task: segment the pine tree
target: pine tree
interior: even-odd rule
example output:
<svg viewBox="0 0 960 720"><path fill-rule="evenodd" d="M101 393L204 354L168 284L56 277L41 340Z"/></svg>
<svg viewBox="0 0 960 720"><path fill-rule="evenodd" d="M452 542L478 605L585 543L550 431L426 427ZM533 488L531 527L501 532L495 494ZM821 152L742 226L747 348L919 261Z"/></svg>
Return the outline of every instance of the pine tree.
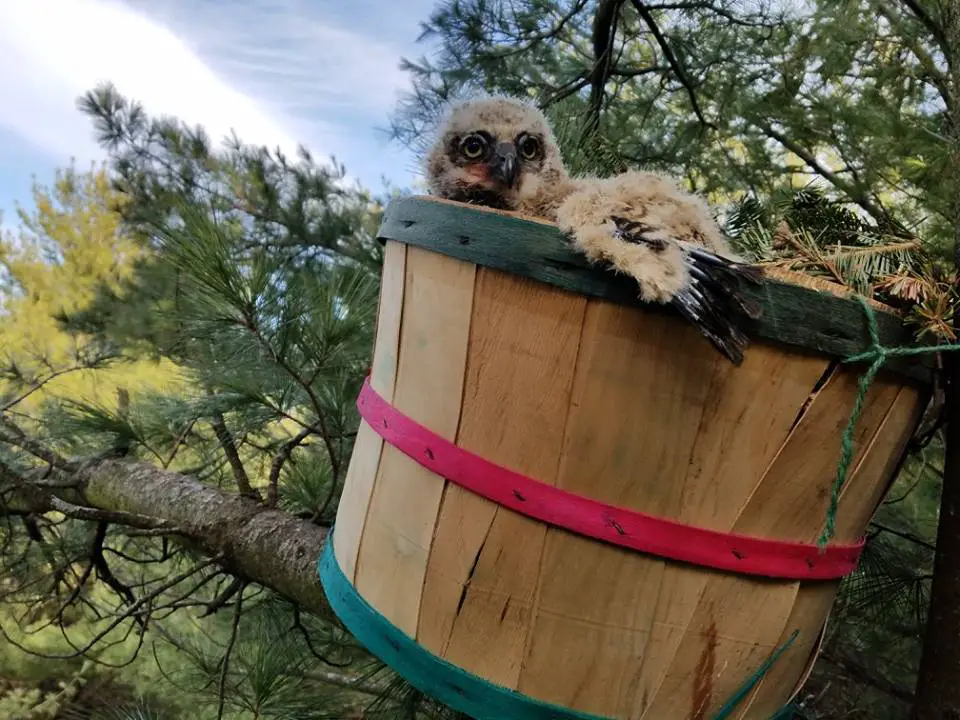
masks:
<svg viewBox="0 0 960 720"><path fill-rule="evenodd" d="M137 244L136 272L122 283L102 286L94 299L56 309L63 328L115 364L153 359L172 365L185 380L176 389L131 387L94 401L45 396L37 373L11 372L6 382L44 403L11 405L0 414L0 489L9 521L2 528L8 607L67 629L77 611L121 622L89 650L90 657L127 631L115 654L150 645L179 693L208 716L337 717L362 709L366 717L440 717L445 712L378 665L338 626L317 590L312 564L333 515L357 420L351 403L367 366L381 254L373 237L382 203L343 183L343 168L230 141L216 151L202 130L151 117L106 86L81 100L108 150L122 231ZM397 135L415 146L445 100L471 87L531 95L549 112L573 170L606 174L634 166L670 170L722 208L726 229L747 255L832 278L893 302L918 300L916 323L952 340L955 271L946 265L960 221L957 123L957 14L945 2L863 0L793 4L723 0L655 4L636 0L444 0L424 28L442 47L437 57L408 64L415 89L394 120ZM819 666L803 694L802 711L809 717L903 718L912 702L934 565L936 505L943 469L943 435L934 416L875 519L863 565L844 585ZM275 572L279 536L296 544L308 561ZM942 673L925 703L951 703ZM251 515L274 533L248 533ZM209 511L203 519L191 510L201 499Z"/></svg>
<svg viewBox="0 0 960 720"><path fill-rule="evenodd" d="M358 423L354 402L370 362L382 250L373 237L382 205L365 192L344 185L342 168L315 163L305 151L294 159L232 139L216 150L202 132L168 119L152 118L107 85L81 99L109 153L110 192L101 174L94 187L112 201L96 248L117 251L124 268L84 269L72 235L87 239L87 198L79 197L50 224L41 203L44 237L60 250L7 254L8 282L21 290L7 301L5 321L19 333L19 307L32 301L28 314L78 342L82 353L100 352L87 366L97 373L107 357L118 368L158 362L172 369L170 383L138 382L130 375L118 395L45 393L43 376L25 371L22 358L9 372L0 419L0 489L3 499L3 633L12 646L50 658L136 668L159 683L137 705L99 709L127 717L258 718L439 718L453 715L410 687L368 654L342 627L326 606L312 564L334 517ZM26 273L34 268L48 278L42 309L27 294ZM301 543L300 567L277 570L281 543ZM70 285L54 279L67 270L79 270L85 291L74 299ZM66 697L75 717L94 717ZM30 362L49 366L48 356L36 353Z"/></svg>
<svg viewBox="0 0 960 720"><path fill-rule="evenodd" d="M956 266L954 251L960 231L960 141L960 14L955 3L920 0L851 0L799 3L706 1L658 4L641 0L521 0L443 0L424 25L424 35L440 46L435 56L406 63L415 85L394 117L394 135L419 150L418 139L435 120L443 101L478 90L523 95L535 100L559 127L560 145L578 169L609 175L629 167L667 170L713 202L736 246L752 259L828 278L906 310L924 340L955 342ZM935 518L943 466L943 393L939 391L924 431L890 496L903 492L909 497L881 510L862 572L846 584L818 672L819 679L839 672L845 680L813 683L804 710L811 717L904 717L910 710L931 583ZM928 634L926 645L948 664L928 660L924 677L935 690L916 703L930 713L960 710L955 680L960 656L950 647L960 618L956 564L960 559L960 536L953 501L945 502L941 532L953 552L938 559L941 602L931 615L952 629Z"/></svg>

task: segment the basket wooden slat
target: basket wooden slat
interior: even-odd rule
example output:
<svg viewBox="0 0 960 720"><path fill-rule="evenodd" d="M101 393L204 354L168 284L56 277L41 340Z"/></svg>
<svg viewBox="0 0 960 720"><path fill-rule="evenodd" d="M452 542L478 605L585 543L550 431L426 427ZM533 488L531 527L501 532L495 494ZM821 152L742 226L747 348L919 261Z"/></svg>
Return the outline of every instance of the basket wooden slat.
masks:
<svg viewBox="0 0 960 720"><path fill-rule="evenodd" d="M405 258L404 290L393 404L409 416L452 441L457 432L472 311L475 270L472 265L412 247ZM361 539L354 582L359 592L400 628L412 635L416 629L428 556L445 481L431 473L388 444L383 447Z"/></svg>
<svg viewBox="0 0 960 720"><path fill-rule="evenodd" d="M504 211L482 210L451 201L413 197L392 202L384 216L380 231L381 237L429 249L481 266L499 269L511 274L532 279L582 295L632 307L640 305L635 282L627 276L598 269L576 251L554 225ZM761 287L745 284L743 293L764 305L764 315L749 325L750 335L807 352L843 357L862 351L870 344L860 305L849 300L851 290L823 279L775 268L767 268L768 281ZM877 315L881 337L887 345L910 344L910 332L889 308ZM932 358L892 358L886 368L928 383ZM678 317L674 311L656 304L644 305L645 312Z"/></svg>
<svg viewBox="0 0 960 720"><path fill-rule="evenodd" d="M486 261L473 262L412 243L387 241L372 381L374 389L401 412L472 453L533 478L598 500L712 529L813 543L821 531L840 448L840 438L857 390L857 372L821 349L825 343L855 351L859 329L830 325L824 335L789 327L785 343L762 339L749 348L742 366L734 367L691 327L668 313L568 287L575 260L551 258L567 275L557 284L499 267L482 243L500 241L473 228L496 214L437 203L438 208L408 207L398 218L441 213L426 233L450 233ZM335 548L339 565L364 599L426 649L475 675L541 700L606 717L638 719L709 718L778 645L799 629L797 640L737 710L735 717L765 720L791 697L809 669L839 583L774 581L683 565L581 537L514 513L446 481L386 444L362 422L337 517ZM928 398L922 372L903 366L899 372L882 372L868 395L856 436L856 458L840 502L836 541L853 542L864 532ZM549 232L549 225L523 222L511 229L513 239ZM884 333L895 338L899 326L884 317ZM793 287L811 302L823 293ZM853 317L856 303L834 297ZM532 268L542 255L522 260Z"/></svg>

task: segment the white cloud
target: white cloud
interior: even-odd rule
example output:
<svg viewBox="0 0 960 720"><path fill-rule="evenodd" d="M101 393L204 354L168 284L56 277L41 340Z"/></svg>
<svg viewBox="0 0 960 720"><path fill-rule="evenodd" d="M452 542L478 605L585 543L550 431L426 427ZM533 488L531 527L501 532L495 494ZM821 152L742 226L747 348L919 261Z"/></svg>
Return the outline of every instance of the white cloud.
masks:
<svg viewBox="0 0 960 720"><path fill-rule="evenodd" d="M385 116L393 107L397 90L409 84L408 77L399 68L400 50L394 43L349 30L333 24L321 1L306 5L295 0L275 1L245 0L224 13L222 4L190 0L166 0L171 17L185 17L182 32L197 39L200 52L231 75L254 85L284 107L298 114L317 111L337 112L345 110L374 113Z"/></svg>
<svg viewBox="0 0 960 720"><path fill-rule="evenodd" d="M148 112L173 115L191 124L201 123L217 141L234 129L245 142L278 146L291 153L296 148L296 139L286 124L250 96L241 93L215 74L176 34L146 16L112 0L30 0L26 2L4 2L0 11L0 55L5 69L0 79L0 125L54 156L76 156L81 162L101 156L95 143L91 120L76 110L76 97L103 80L113 82L121 93L142 102Z"/></svg>
<svg viewBox="0 0 960 720"><path fill-rule="evenodd" d="M399 69L401 55L417 56L426 49L415 44L421 22L436 0L351 0L144 0L0 0L0 134L43 151L57 165L73 155L81 165L102 157L91 120L75 108L77 97L102 81L112 81L123 95L142 102L148 113L170 115L205 128L216 141L234 129L243 141L292 151L297 143L306 145L318 159L334 154L346 163L349 174L375 186L382 174L405 183L416 171L407 152L376 131L385 126L400 91L409 86L409 77Z"/></svg>
<svg viewBox="0 0 960 720"><path fill-rule="evenodd" d="M227 9L221 0L129 0L139 8L169 25L210 65L240 89L266 101L283 114L294 134L318 155L333 151L352 168L357 162L368 167L390 156L394 163L399 160L375 131L385 126L400 91L409 87L411 79L399 67L402 54L416 56L425 49L415 45L421 19L425 19L436 0L408 0L403 3L381 0L234 0Z"/></svg>

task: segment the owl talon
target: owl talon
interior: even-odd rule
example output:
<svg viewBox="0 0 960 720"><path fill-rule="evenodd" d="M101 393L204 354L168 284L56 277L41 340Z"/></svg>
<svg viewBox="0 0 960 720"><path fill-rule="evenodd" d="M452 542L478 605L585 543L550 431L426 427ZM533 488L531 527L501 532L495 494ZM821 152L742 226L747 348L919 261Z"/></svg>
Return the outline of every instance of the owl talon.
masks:
<svg viewBox="0 0 960 720"><path fill-rule="evenodd" d="M655 251L659 252L667 248L667 244L663 239L646 237L646 234L654 230L650 226L638 221L632 221L620 216L610 216L616 227L612 234L616 239L633 244L645 244Z"/></svg>

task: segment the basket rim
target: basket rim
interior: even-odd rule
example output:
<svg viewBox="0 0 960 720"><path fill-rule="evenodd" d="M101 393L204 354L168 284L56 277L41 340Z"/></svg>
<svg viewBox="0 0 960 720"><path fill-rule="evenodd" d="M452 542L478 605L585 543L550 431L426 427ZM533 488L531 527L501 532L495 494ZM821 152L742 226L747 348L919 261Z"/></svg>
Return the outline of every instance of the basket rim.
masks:
<svg viewBox="0 0 960 720"><path fill-rule="evenodd" d="M767 278L798 287L831 293L837 297L850 298L854 296L854 291L847 287L824 277L816 276L772 265L762 263L757 265ZM445 205L462 208L472 212L494 214L528 223L533 223L555 229L559 233L556 224L544 218L513 211L470 204L429 195L412 195L398 200L394 202L410 200L438 205ZM895 308L872 298L867 298L868 302L879 312L884 312L902 318L902 313Z"/></svg>
<svg viewBox="0 0 960 720"><path fill-rule="evenodd" d="M590 263L569 241L555 224L545 219L423 195L416 195L395 199L386 206L376 237L378 241L403 243L557 287L562 290L651 312L681 317L671 306L642 302L633 279ZM762 317L745 325L748 337L839 360L866 351L871 346L865 315L852 290L831 281L790 270L759 265L765 278L759 288L745 283L744 294L762 305ZM880 340L887 347L917 345L898 310L870 298L869 303L876 311ZM933 361L931 355L918 358L891 358L885 370L924 386L931 384Z"/></svg>

